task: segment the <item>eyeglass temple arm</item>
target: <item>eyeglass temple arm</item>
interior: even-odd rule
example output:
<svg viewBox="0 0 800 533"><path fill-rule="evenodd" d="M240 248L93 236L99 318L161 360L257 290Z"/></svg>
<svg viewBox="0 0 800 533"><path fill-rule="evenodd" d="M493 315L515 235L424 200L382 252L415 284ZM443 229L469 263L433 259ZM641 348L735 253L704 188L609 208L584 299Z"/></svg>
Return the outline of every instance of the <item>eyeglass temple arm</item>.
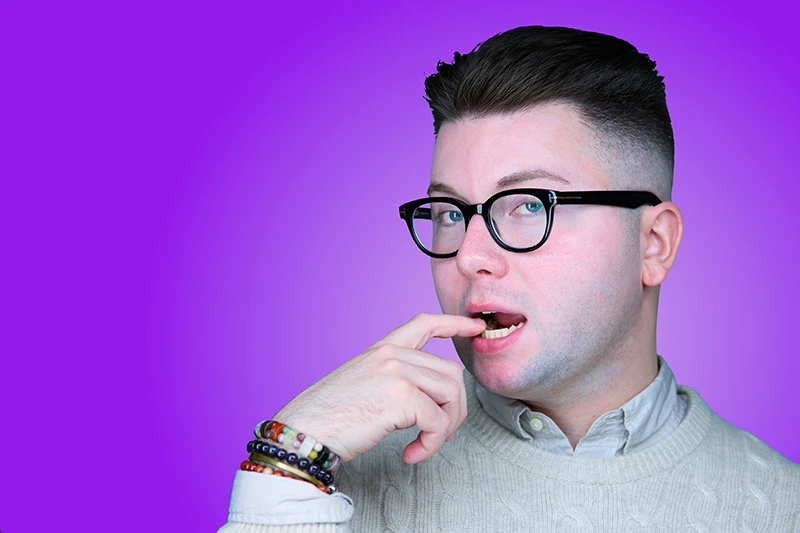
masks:
<svg viewBox="0 0 800 533"><path fill-rule="evenodd" d="M637 208L643 205L658 205L662 201L654 194L647 191L583 191L579 192L565 191L563 192L558 192L555 196L557 204L576 204L603 205L632 208Z"/></svg>
<svg viewBox="0 0 800 533"><path fill-rule="evenodd" d="M432 216L430 208L425 208L419 207L414 210L413 217L415 219L421 219L430 220ZM401 219L406 219L406 210L405 206L401 206L399 210L399 214Z"/></svg>

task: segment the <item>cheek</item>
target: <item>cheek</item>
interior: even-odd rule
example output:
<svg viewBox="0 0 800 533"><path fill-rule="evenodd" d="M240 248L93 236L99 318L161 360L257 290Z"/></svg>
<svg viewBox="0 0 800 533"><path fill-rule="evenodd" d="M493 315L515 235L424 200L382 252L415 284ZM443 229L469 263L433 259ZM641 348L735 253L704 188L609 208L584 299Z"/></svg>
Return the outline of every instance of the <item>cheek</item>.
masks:
<svg viewBox="0 0 800 533"><path fill-rule="evenodd" d="M457 314L459 299L461 294L459 286L459 278L456 266L455 261L451 259L444 260L436 259L432 259L431 265L432 276L437 297L443 312L447 314Z"/></svg>
<svg viewBox="0 0 800 533"><path fill-rule="evenodd" d="M584 331L589 336L595 335L606 336L605 330L618 328L620 324L629 322L631 313L637 308L641 290L641 277L636 258L636 251L630 243L626 242L627 236L618 231L596 232L590 240L582 239L563 244L564 256L554 262L558 269L549 273L554 276L555 285L552 289L556 295L554 315L558 315L576 331Z"/></svg>
<svg viewBox="0 0 800 533"><path fill-rule="evenodd" d="M636 290L640 274L637 267L635 250L626 242L627 236L618 228L612 229L597 225L593 231L568 233L564 232L551 243L546 258L543 253L536 269L529 269L526 274L528 286L547 285L544 293L539 295L541 301L550 302L546 305L554 314L569 315L576 321L580 321L582 315L589 314L595 309L606 312L620 305L630 305L631 292ZM548 317L541 317L545 322Z"/></svg>
<svg viewBox="0 0 800 533"><path fill-rule="evenodd" d="M557 236L553 242L550 273L564 286L576 285L590 288L594 285L596 290L602 290L605 295L609 286L630 275L633 262L634 252L629 241L630 237L618 219L601 215L605 212L598 210L596 216L586 217L578 224Z"/></svg>
<svg viewBox="0 0 800 533"><path fill-rule="evenodd" d="M596 250L590 250L584 257L584 261L591 265L595 275L590 277L595 281L598 297L614 299L619 303L623 303L631 296L630 291L641 287L641 267L638 256L638 234L626 231L625 226L613 228L606 233L599 234L596 238L599 242Z"/></svg>

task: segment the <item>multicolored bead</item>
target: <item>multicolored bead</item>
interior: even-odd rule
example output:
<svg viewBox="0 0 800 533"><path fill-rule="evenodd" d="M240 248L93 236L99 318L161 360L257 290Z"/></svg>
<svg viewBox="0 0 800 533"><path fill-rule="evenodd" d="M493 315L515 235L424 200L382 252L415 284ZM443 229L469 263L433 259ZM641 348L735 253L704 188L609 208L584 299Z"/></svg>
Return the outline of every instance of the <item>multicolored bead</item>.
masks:
<svg viewBox="0 0 800 533"><path fill-rule="evenodd" d="M313 447L315 443L314 439L306 437L304 440L298 450L299 455L303 457L308 457L309 453L313 451Z"/></svg>
<svg viewBox="0 0 800 533"><path fill-rule="evenodd" d="M319 454L317 458L316 458L314 462L319 465L320 465L326 461L329 455L329 452L327 448L324 448Z"/></svg>

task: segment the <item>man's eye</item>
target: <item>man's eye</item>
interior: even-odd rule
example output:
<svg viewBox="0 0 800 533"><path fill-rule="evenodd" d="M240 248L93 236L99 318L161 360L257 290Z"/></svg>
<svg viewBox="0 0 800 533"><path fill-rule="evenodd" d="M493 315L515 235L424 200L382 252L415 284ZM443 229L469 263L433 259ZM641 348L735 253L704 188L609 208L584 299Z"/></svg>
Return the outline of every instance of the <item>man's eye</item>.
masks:
<svg viewBox="0 0 800 533"><path fill-rule="evenodd" d="M442 212L439 216L439 220L442 225L452 225L462 221L463 219L463 214L459 211L451 210Z"/></svg>
<svg viewBox="0 0 800 533"><path fill-rule="evenodd" d="M543 204L540 202L526 202L517 207L513 212L515 214L524 215L535 214L539 212L543 208Z"/></svg>

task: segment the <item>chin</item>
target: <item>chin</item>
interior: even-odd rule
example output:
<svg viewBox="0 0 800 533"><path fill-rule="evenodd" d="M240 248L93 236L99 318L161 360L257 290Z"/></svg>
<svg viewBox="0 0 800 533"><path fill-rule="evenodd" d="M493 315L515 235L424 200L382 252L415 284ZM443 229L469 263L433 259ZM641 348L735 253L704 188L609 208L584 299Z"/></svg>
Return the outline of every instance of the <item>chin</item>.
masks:
<svg viewBox="0 0 800 533"><path fill-rule="evenodd" d="M525 383L526 367L526 361L516 357L495 355L489 356L477 354L472 350L467 339L466 343L460 342L454 342L458 355L466 368L484 388L492 392L508 397L514 397L520 392L528 388Z"/></svg>
<svg viewBox="0 0 800 533"><path fill-rule="evenodd" d="M516 398L527 388L522 382L520 369L518 365L504 364L499 364L495 362L486 363L479 363L475 365L473 374L476 380L486 389L500 395L511 398Z"/></svg>

